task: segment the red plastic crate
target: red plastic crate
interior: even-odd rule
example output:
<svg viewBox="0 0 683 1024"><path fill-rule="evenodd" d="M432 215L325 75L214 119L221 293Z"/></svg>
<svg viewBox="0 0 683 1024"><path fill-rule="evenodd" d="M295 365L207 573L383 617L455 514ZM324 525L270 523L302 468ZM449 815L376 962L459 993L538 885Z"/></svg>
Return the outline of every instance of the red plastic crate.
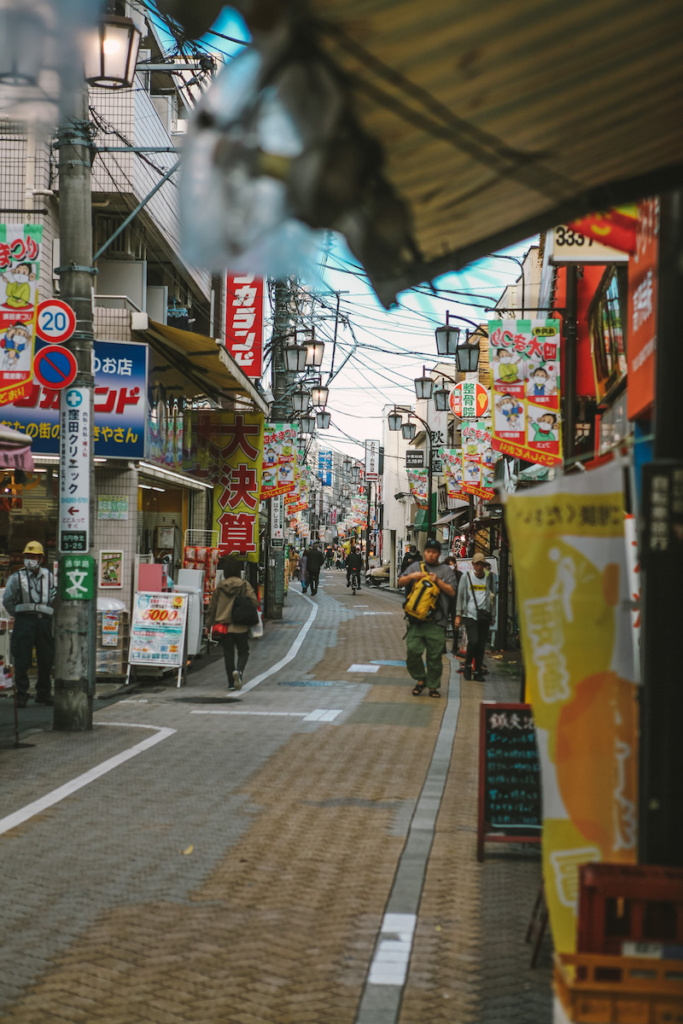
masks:
<svg viewBox="0 0 683 1024"><path fill-rule="evenodd" d="M589 863L580 867L577 951L581 953L621 954L623 942L661 943L673 945L683 945L683 869L653 866Z"/></svg>

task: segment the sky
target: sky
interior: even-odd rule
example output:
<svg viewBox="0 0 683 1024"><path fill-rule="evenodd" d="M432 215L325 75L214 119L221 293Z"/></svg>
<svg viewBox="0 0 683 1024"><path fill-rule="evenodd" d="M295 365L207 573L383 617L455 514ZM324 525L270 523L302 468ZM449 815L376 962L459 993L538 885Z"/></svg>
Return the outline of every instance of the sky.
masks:
<svg viewBox="0 0 683 1024"><path fill-rule="evenodd" d="M363 271L346 246L342 238L328 234L326 247L320 254L322 280L330 292L319 295L317 336L330 341L334 331L335 291L340 293L340 314L335 361L335 371L354 350L348 361L331 382L328 409L332 415L332 429L317 432L320 445L362 459L364 439L382 439L382 409L392 404L412 405L415 401L413 379L421 375L423 365L428 367L436 363L435 329L446 321L446 310L453 316L461 315L478 323L489 318L486 308L494 306L504 289L519 277L519 268L513 261L488 258L480 260L461 271L435 279L436 296L426 285L401 293L397 307L387 312L375 297ZM200 45L223 63L244 49L233 41L250 38L240 15L226 7ZM502 251L520 258L537 239L529 239ZM333 347L327 343L323 365L323 381L328 377Z"/></svg>

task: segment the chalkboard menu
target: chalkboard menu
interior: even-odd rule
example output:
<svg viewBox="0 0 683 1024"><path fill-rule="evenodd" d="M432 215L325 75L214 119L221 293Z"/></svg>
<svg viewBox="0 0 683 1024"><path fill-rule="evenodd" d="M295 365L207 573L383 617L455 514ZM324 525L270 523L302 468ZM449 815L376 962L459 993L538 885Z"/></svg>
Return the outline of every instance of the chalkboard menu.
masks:
<svg viewBox="0 0 683 1024"><path fill-rule="evenodd" d="M542 824L540 770L532 710L529 704L513 703L481 702L480 714L479 806L477 852L478 860L483 860L485 841L539 843Z"/></svg>

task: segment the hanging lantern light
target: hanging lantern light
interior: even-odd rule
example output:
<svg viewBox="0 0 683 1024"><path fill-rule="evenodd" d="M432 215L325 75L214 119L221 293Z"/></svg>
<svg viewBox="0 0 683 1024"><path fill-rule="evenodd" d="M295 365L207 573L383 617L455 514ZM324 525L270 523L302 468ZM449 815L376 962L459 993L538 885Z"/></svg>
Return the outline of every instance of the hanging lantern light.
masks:
<svg viewBox="0 0 683 1024"><path fill-rule="evenodd" d="M443 387L436 388L433 394L435 410L438 411L447 411L449 407L449 390Z"/></svg>
<svg viewBox="0 0 683 1024"><path fill-rule="evenodd" d="M402 418L400 414L395 411L390 413L388 417L388 426L390 431L400 431L402 424Z"/></svg>
<svg viewBox="0 0 683 1024"><path fill-rule="evenodd" d="M313 340L305 342L305 346L307 353L307 360L306 365L310 367L322 367L324 348L324 342Z"/></svg>
<svg viewBox="0 0 683 1024"><path fill-rule="evenodd" d="M456 355L461 329L458 327L452 326L449 322L449 314L446 313L446 324L436 329L435 334L437 350L438 355L443 356L452 356Z"/></svg>
<svg viewBox="0 0 683 1024"><path fill-rule="evenodd" d="M351 470L351 477L352 483L356 484L360 483L360 472L361 474L360 466L354 465Z"/></svg>
<svg viewBox="0 0 683 1024"><path fill-rule="evenodd" d="M302 373L306 370L307 350L304 346L299 346L295 344L291 344L284 347L285 366L288 372L297 373Z"/></svg>
<svg viewBox="0 0 683 1024"><path fill-rule="evenodd" d="M292 408L295 413L302 413L306 411L309 405L310 393L304 389L298 388L292 394Z"/></svg>
<svg viewBox="0 0 683 1024"><path fill-rule="evenodd" d="M331 421L331 414L326 411L322 411L317 413L316 418L317 427L320 429L329 429Z"/></svg>
<svg viewBox="0 0 683 1024"><path fill-rule="evenodd" d="M352 465L351 458L345 457L342 462L342 467L347 474L350 470Z"/></svg>
<svg viewBox="0 0 683 1024"><path fill-rule="evenodd" d="M314 432L316 424L315 417L311 415L306 415L301 418L300 423L302 433L306 433L311 434Z"/></svg>
<svg viewBox="0 0 683 1024"><path fill-rule="evenodd" d="M408 440L413 440L416 434L416 428L415 424L409 422L402 425L401 430L403 439Z"/></svg>
<svg viewBox="0 0 683 1024"><path fill-rule="evenodd" d="M415 378L414 381L415 391L417 399L430 400L432 396L434 384L433 378L429 377L423 369L423 377Z"/></svg>
<svg viewBox="0 0 683 1024"><path fill-rule="evenodd" d="M313 405L325 407L329 394L329 388L320 384L318 384L311 389L311 400Z"/></svg>
<svg viewBox="0 0 683 1024"><path fill-rule="evenodd" d="M84 69L86 82L92 86L112 89L131 88L133 84L141 34L132 19L111 14L105 14L93 32L89 33L86 42L84 56Z"/></svg>
<svg viewBox="0 0 683 1024"><path fill-rule="evenodd" d="M469 331L466 337L466 341L462 344L458 345L456 352L456 365L458 370L463 373L476 372L479 360L479 344L477 340L471 341Z"/></svg>

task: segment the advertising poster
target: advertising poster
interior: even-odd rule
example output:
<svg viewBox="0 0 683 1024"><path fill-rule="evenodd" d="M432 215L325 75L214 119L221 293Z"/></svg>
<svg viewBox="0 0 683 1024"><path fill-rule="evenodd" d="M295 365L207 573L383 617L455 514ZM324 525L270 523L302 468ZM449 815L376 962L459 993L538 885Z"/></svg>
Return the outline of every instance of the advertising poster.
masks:
<svg viewBox="0 0 683 1024"><path fill-rule="evenodd" d="M410 492L418 507L426 509L428 506L428 474L426 470L411 469L407 469L406 473L408 480Z"/></svg>
<svg viewBox="0 0 683 1024"><path fill-rule="evenodd" d="M528 695L533 708L542 776L543 810L543 876L555 948L559 952L575 951L577 923L578 869L585 862L634 863L636 859L638 722L629 597L630 581L627 568L621 467L615 462L587 473L568 476L507 498L506 520L512 546Z"/></svg>
<svg viewBox="0 0 683 1024"><path fill-rule="evenodd" d="M138 343L94 341L94 367L95 381L94 404L94 456L99 457L133 459L144 458L146 454L147 404L147 345ZM33 438L32 452L39 455L59 453L60 423L59 419L60 393L32 382L27 385L24 396L4 405L0 410L0 423L26 433ZM38 339L35 350L39 352L45 343Z"/></svg>
<svg viewBox="0 0 683 1024"><path fill-rule="evenodd" d="M184 638L187 618L188 594L155 592L137 592L135 596L132 617L128 663L158 667L180 668L183 662L184 646Z"/></svg>
<svg viewBox="0 0 683 1024"><path fill-rule="evenodd" d="M629 262L628 271L628 344L627 348L628 372L627 407L629 420L638 417L651 406L654 400L655 378L655 355L657 336L658 271L659 267L659 198L653 198L639 201L635 251Z"/></svg>
<svg viewBox="0 0 683 1024"><path fill-rule="evenodd" d="M290 423L266 423L264 430L263 464L260 496L261 500L292 492L294 485L294 476L296 460L296 428Z"/></svg>
<svg viewBox="0 0 683 1024"><path fill-rule="evenodd" d="M447 484L447 497L462 500L467 500L467 494L463 488L463 469L462 448L442 448L439 453L442 461L442 469Z"/></svg>
<svg viewBox="0 0 683 1024"><path fill-rule="evenodd" d="M560 324L558 320L499 320L489 322L489 337L492 384L492 445L496 451L539 464L550 466L562 463L560 404Z"/></svg>
<svg viewBox="0 0 683 1024"><path fill-rule="evenodd" d="M318 452L318 478L321 482L323 486L332 486L332 472L333 456L331 451Z"/></svg>
<svg viewBox="0 0 683 1024"><path fill-rule="evenodd" d="M213 484L214 503L213 512L214 529L218 531L218 546L221 554L234 554L251 562L259 562L259 520L258 509L260 497L264 427L264 416L259 413L238 413L230 411L193 411L188 419L192 441L183 464L184 471Z"/></svg>
<svg viewBox="0 0 683 1024"><path fill-rule="evenodd" d="M24 396L32 381L37 307L36 298L40 267L42 226L27 224L0 224L0 406Z"/></svg>
<svg viewBox="0 0 683 1024"><path fill-rule="evenodd" d="M264 280L253 275L228 275L226 285L226 316L225 331L226 349L247 377L253 379L261 377L263 369L263 314Z"/></svg>
<svg viewBox="0 0 683 1024"><path fill-rule="evenodd" d="M124 554L122 550L112 550L110 551L100 551L99 564L99 581L98 585L100 589L121 589L123 586L123 562Z"/></svg>
<svg viewBox="0 0 683 1024"><path fill-rule="evenodd" d="M495 496L493 485L496 461L499 457L492 447L491 428L491 420L475 420L462 424L463 489L467 495L471 494L491 501Z"/></svg>

